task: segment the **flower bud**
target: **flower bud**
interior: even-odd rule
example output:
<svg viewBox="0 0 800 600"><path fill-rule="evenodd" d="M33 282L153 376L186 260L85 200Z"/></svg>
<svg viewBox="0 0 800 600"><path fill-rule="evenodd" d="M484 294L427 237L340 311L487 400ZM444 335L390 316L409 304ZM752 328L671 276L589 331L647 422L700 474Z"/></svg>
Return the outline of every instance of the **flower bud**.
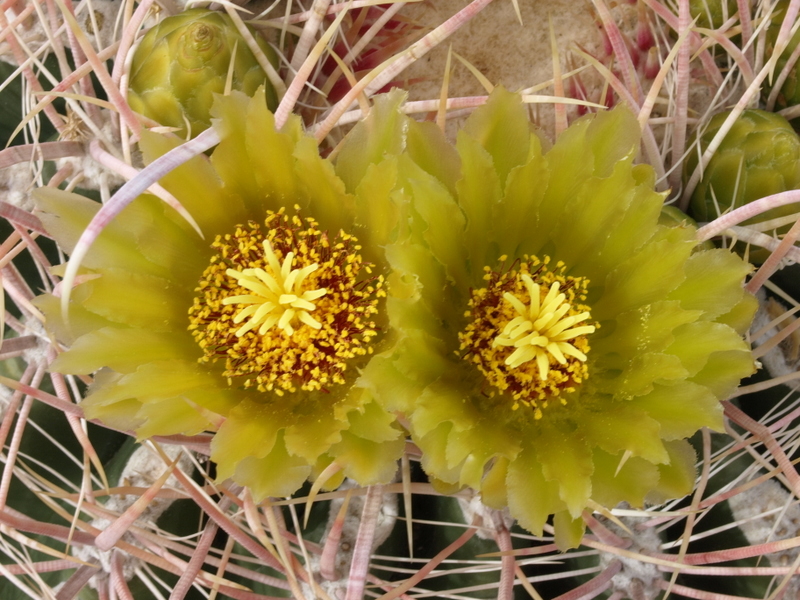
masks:
<svg viewBox="0 0 800 600"><path fill-rule="evenodd" d="M745 110L737 120L705 168L702 179L692 195L690 212L698 221L705 222L715 219L719 214L767 196L800 187L800 139L786 119L779 115L759 110ZM715 116L701 138L699 151L691 153L686 162L686 173L687 179L697 166L698 160L730 113L726 111ZM794 213L798 209L794 204L770 210L744 223L744 225L770 220ZM751 252L751 259L758 263L767 257L766 251Z"/></svg>
<svg viewBox="0 0 800 600"><path fill-rule="evenodd" d="M210 112L214 93L224 93L229 70L233 70L231 88L252 95L260 85L266 85L267 104L273 109L278 105L276 95L261 67L228 15L204 9L192 9L163 20L146 34L134 54L129 87L128 100L133 110L166 126L174 127L186 134L187 122L192 138L210 126ZM260 37L255 36L258 45L273 65L278 63L274 52Z"/></svg>

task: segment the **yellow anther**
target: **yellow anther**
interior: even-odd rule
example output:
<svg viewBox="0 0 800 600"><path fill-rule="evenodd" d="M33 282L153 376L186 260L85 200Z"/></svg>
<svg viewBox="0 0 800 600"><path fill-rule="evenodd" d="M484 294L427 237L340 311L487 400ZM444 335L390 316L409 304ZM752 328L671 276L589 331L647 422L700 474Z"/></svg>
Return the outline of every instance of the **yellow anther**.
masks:
<svg viewBox="0 0 800 600"><path fill-rule="evenodd" d="M459 335L461 353L464 359L477 366L491 386L487 391L491 396L497 392L510 395L512 408L516 410L521 404L531 408L535 419L541 419L549 398L573 392L588 374L586 362L589 348L586 336L595 331L596 325L584 323L592 318L587 307L580 303L585 297L588 280L564 275L564 265L559 262L551 272L549 256L541 261L535 257L525 257L514 269L500 272L485 268L486 287L473 291L468 310L463 314L470 322ZM560 396L562 405L567 400ZM501 267L507 258L503 256Z"/></svg>
<svg viewBox="0 0 800 600"><path fill-rule="evenodd" d="M504 300L510 304L517 314L494 339L493 346L512 346L516 349L504 361L506 365L515 368L531 360L536 360L540 379L545 382L550 370L550 355L560 364L566 364L567 360L565 354L583 361L588 357L568 341L580 336L595 332L595 327L591 325L573 328L574 324L587 320L590 316L589 312L583 312L576 315L565 316L572 307L565 301L566 295L559 292L560 282L554 281L542 301L540 287L528 274L522 274L521 279L527 289L530 299L527 306L515 296L507 291L503 296Z"/></svg>
<svg viewBox="0 0 800 600"><path fill-rule="evenodd" d="M234 318L234 323L239 323L249 317L248 321L234 333L238 338L259 326L258 335L264 335L272 328L276 326L289 336L293 335L295 329L293 325L295 320L320 330L321 324L308 313L317 307L311 302L327 294L326 288L303 290L303 284L307 277L319 268L317 263L298 269L291 269L295 254L289 251L281 266L269 240L263 240L264 257L271 272L261 268L252 268L240 270L227 269L225 274L235 279L238 284L254 292L254 294L233 296L222 300L223 305L239 304L245 306Z"/></svg>
<svg viewBox="0 0 800 600"><path fill-rule="evenodd" d="M192 335L204 353L201 362L225 361L224 375L232 386L255 387L264 392L294 393L298 390L318 390L345 381L343 374L357 371L348 367L348 361L365 356L372 350L370 343L376 334L375 323L370 320L378 311L378 297L384 297L382 278L371 276L357 249L354 238L341 232L332 239L311 219L291 217L282 212L268 214L265 233L256 222L238 226L233 235L219 236L211 246L218 252L211 259L197 289L198 294L189 312Z"/></svg>

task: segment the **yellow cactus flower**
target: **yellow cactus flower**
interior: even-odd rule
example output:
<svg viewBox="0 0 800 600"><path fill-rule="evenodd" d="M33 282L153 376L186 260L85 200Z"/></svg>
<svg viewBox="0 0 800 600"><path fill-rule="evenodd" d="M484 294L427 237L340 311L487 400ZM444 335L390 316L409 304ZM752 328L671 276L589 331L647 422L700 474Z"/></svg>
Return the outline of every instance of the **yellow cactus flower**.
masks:
<svg viewBox="0 0 800 600"><path fill-rule="evenodd" d="M50 329L67 348L51 366L58 372L96 375L83 405L86 416L124 430L135 430L139 437L215 431L210 451L220 480L230 478L250 488L256 499L291 494L309 477L335 460L344 468L331 485L347 475L366 485L391 480L404 445L404 433L373 395L374 384L360 372L387 344L385 261L382 249L395 227L386 217L401 212L386 188L383 176L397 167L392 148L381 141L396 138L398 94L379 99L368 122L358 125L339 153L344 159L340 178L330 161L320 157L315 141L303 133L297 117L278 132L261 88L251 99L240 93L217 97L214 110L221 141L210 157L199 155L160 180L196 220L205 240L171 209L147 194L140 196L101 233L82 263L81 283L72 291L68 323L62 320L58 298L49 295L38 298ZM37 192L42 221L64 250L69 252L99 206L90 200L51 188ZM147 132L141 138L141 149L149 162L174 147L175 141Z"/></svg>
<svg viewBox="0 0 800 600"><path fill-rule="evenodd" d="M392 269L386 282L394 297L387 309L399 341L390 356L377 357L365 368L389 408L405 413L413 439L422 450L422 465L434 482L451 491L466 485L480 491L487 506L508 508L523 527L539 535L552 515L560 547L576 546L584 529L581 514L592 501L611 507L624 500L634 505L686 495L694 483L695 455L686 438L704 426L722 430L722 401L755 366L743 335L755 309L755 299L743 290L743 280L752 268L734 253L697 244L693 225L661 217L664 195L654 192L655 175L649 166L633 164L638 152L639 124L623 107L583 118L571 125L547 152L528 120L520 96L499 89L469 119L452 146L432 123L409 123L407 151L401 155L398 188L413 208L407 237L386 252Z"/></svg>

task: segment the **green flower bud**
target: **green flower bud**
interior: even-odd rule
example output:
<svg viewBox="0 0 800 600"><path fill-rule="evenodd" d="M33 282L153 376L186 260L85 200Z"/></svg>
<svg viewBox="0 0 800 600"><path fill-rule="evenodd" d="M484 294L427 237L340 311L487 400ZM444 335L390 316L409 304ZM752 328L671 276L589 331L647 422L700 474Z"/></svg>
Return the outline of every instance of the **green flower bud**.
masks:
<svg viewBox="0 0 800 600"><path fill-rule="evenodd" d="M260 65L229 17L224 14L202 9L191 9L162 21L145 35L134 55L131 71L128 99L130 105L135 111L164 125L174 127L184 132L188 121L192 137L210 127L210 112L214 94L224 92L229 71L232 67L232 89L241 91L251 96L260 85L266 85L267 104L273 110L277 105L277 97ZM257 35L256 42L272 64L278 64L274 51ZM231 60L235 48L235 59Z"/></svg>
<svg viewBox="0 0 800 600"><path fill-rule="evenodd" d="M795 63L791 68L777 97L775 107L777 111L800 103L800 85L798 85L798 63ZM772 14L771 24L767 31L766 40L766 51L765 56L771 56L774 52L779 33L789 4L789 0L780 0ZM789 59L800 41L800 30L791 39L788 45L778 59L773 77L765 81L762 90L765 98L769 96L773 88L774 81L785 68Z"/></svg>
<svg viewBox="0 0 800 600"><path fill-rule="evenodd" d="M800 139L787 120L779 115L759 110L746 110L735 123L704 170L703 177L694 192L691 200L690 211L694 218L702 222L711 221L722 213L767 196L800 187ZM728 116L729 111L714 116L700 141L700 151L692 153L686 162L686 178L691 175L698 163L698 154L702 154ZM797 212L796 206L789 205L770 210L744 223L745 225L774 219ZM766 250L757 250L749 256L755 262L763 262L769 254ZM778 229L779 233L789 230L787 225L786 229Z"/></svg>

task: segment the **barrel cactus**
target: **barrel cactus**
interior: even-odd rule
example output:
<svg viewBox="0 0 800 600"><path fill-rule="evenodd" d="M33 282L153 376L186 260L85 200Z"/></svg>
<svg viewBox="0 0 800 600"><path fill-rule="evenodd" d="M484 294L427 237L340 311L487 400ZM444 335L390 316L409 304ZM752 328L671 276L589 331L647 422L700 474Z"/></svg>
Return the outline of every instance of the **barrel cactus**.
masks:
<svg viewBox="0 0 800 600"><path fill-rule="evenodd" d="M134 55L131 69L128 102L135 111L163 125L173 127L193 137L210 126L210 112L214 93L224 93L230 68L232 72L231 88L252 95L259 86L266 84L267 105L273 110L277 104L277 97L263 69L228 15L204 9L191 9L162 21L145 35ZM278 64L274 51L258 36L254 36L260 48L273 65Z"/></svg>
<svg viewBox="0 0 800 600"><path fill-rule="evenodd" d="M800 139L787 120L780 115L759 110L745 110L737 120L704 170L702 179L693 194L690 207L692 215L700 222L710 221L727 210L739 207L766 196L800 187ZM714 116L701 138L699 152L691 154L686 164L686 176L690 176L698 164L698 158L714 137L731 111L727 111ZM768 211L749 221L745 225L774 219L796 212L796 206L788 205ZM768 254L764 249L750 253L750 258L756 262L763 261Z"/></svg>

